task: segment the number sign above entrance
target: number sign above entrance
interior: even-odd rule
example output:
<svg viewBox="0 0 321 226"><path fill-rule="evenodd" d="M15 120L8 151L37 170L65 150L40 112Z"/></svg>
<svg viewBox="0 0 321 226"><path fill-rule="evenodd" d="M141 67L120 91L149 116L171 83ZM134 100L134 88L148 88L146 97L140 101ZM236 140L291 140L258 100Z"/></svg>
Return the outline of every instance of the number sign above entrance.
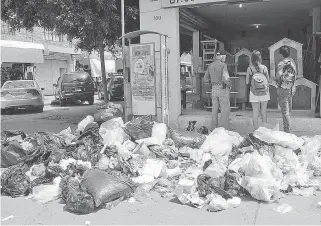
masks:
<svg viewBox="0 0 321 226"><path fill-rule="evenodd" d="M230 0L162 0L162 7L164 8L173 7L186 6L198 4L216 3L224 2L228 2Z"/></svg>
<svg viewBox="0 0 321 226"><path fill-rule="evenodd" d="M246 3L257 2L270 1L268 0L161 0L162 2L162 7L165 8L175 7L186 6L191 6L199 4L233 4ZM154 0L150 0L152 1Z"/></svg>

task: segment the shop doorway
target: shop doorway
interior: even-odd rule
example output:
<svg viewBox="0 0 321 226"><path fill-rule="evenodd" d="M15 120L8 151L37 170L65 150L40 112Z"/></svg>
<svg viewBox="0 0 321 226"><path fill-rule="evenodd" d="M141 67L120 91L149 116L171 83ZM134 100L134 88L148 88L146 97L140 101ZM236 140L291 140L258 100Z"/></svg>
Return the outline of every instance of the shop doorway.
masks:
<svg viewBox="0 0 321 226"><path fill-rule="evenodd" d="M311 39L312 35L313 22L311 12L315 7L321 7L321 2L318 0L309 0L305 1L295 0L291 1L291 5L288 4L288 0L279 0L277 1L266 1L240 4L204 5L195 5L187 7L181 7L180 11L188 12L191 17L187 18L180 18L180 24L189 24L200 32L199 43L200 54L199 54L201 70L192 70L193 76L200 82L199 86L204 88L204 84L202 80L205 72L204 64L205 56L201 42L209 38L216 39L220 42L218 49L220 53L226 55L229 60L228 64L230 77L235 77L237 81L235 84L235 94L231 95L231 103L235 103L236 110L251 110L251 105L248 98L249 92L249 88L246 84L246 73L249 63L252 50L260 50L262 57L262 63L267 67L269 72L274 73L277 66L281 59L278 50L274 50L272 54L269 48L279 42L290 47L290 56L296 61L301 80L306 79L302 83L304 87L299 87L298 92L294 98L295 99L293 109L306 110L313 108L311 102L316 95L313 81L310 70L312 62L311 54L313 55ZM197 96L197 100L190 103L187 95L187 101L186 110L183 109L182 114L201 114L201 111L209 113L210 109L205 107L209 105L211 96L203 88L201 94ZM186 48L187 39L191 43L193 43L188 47L193 48L194 35L186 35L186 31L180 28L181 51ZM270 90L271 94L271 99L268 105L270 110L278 110L276 89L273 85ZM236 60L236 55L242 50L250 54L244 55L241 54ZM307 97L302 101L298 100L303 96ZM195 62L192 63L195 69ZM292 46L300 46L299 48Z"/></svg>

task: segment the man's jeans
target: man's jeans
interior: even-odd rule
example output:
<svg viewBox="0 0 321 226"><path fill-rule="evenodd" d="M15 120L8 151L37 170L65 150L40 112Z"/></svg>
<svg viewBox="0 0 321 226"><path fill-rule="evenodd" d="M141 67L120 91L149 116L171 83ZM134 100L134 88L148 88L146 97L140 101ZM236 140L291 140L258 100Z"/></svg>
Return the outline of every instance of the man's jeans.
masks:
<svg viewBox="0 0 321 226"><path fill-rule="evenodd" d="M290 120L291 98L291 90L289 89L278 88L277 91L278 102L281 109L282 117L283 118L284 132L287 132L287 134L290 130Z"/></svg>
<svg viewBox="0 0 321 226"><path fill-rule="evenodd" d="M230 98L229 89L223 89L223 85L213 85L212 88L212 117L211 128L212 130L218 127L219 123L218 122L218 111L220 106L221 112L221 116L220 120L222 125L225 129L229 129L229 125L230 107Z"/></svg>

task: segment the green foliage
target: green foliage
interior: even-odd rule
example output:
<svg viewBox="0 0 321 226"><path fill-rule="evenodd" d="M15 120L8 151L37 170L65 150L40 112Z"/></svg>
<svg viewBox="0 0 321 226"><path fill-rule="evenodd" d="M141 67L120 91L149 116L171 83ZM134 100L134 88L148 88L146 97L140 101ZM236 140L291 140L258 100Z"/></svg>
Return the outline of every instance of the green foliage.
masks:
<svg viewBox="0 0 321 226"><path fill-rule="evenodd" d="M1 19L6 22L14 29L19 29L24 28L31 31L34 27L39 26L50 30L54 30L59 34L66 34L70 40L77 40L76 48L89 52L95 50L99 50L99 44L103 41L104 45L112 50L117 40L121 35L121 0L32 0L1 0ZM126 28L130 27L134 30L138 29L139 25L138 14L138 0L125 0L125 16Z"/></svg>

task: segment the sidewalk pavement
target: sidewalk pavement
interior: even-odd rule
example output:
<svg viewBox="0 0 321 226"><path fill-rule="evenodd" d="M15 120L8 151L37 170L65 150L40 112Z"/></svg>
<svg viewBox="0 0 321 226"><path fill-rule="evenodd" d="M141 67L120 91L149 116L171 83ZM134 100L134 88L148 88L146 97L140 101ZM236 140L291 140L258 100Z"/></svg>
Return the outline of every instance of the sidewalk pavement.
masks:
<svg viewBox="0 0 321 226"><path fill-rule="evenodd" d="M319 134L321 135L321 119L317 117L309 116L294 111L291 115L291 133L292 133L298 136L313 136ZM240 135L245 136L249 133L254 131L252 120L252 111L240 111L235 112L231 112L230 117L230 130L238 132ZM206 111L202 110L195 110L189 112L184 115L179 116L178 120L178 124L181 129L183 129L187 127L189 121L197 121L196 128L203 126L207 126L211 125L211 112ZM279 130L283 131L283 123L281 113L277 111L268 111L268 123L272 127L279 125Z"/></svg>

